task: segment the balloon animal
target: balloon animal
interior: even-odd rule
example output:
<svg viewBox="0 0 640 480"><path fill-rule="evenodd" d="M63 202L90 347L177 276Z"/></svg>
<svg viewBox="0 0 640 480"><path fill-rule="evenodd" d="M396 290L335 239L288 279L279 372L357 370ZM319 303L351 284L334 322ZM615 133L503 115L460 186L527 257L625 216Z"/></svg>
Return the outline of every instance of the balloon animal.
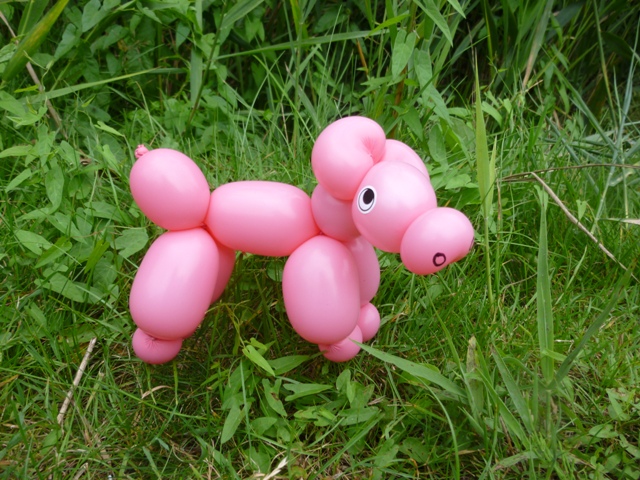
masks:
<svg viewBox="0 0 640 480"><path fill-rule="evenodd" d="M292 327L302 338L317 345L327 359L338 362L352 359L361 348L355 343L371 340L380 328L380 314L371 303L380 283L380 267L374 248L399 253L405 268L419 275L432 274L467 255L473 244L473 227L465 215L452 208L438 207L426 167L419 156L406 144L387 138L378 123L363 117L345 117L328 126L316 140L310 161L318 183L311 197L293 185L266 181L239 181L220 186L211 193L203 173L189 157L175 150L137 148L135 162L129 178L134 200L149 219L166 230L149 248L136 274L130 293L130 311L137 327L132 340L135 355L151 364L167 363L177 355L184 339L192 335L203 319L210 305L220 297L231 275L237 251L273 257L287 257L282 278L284 305Z"/></svg>

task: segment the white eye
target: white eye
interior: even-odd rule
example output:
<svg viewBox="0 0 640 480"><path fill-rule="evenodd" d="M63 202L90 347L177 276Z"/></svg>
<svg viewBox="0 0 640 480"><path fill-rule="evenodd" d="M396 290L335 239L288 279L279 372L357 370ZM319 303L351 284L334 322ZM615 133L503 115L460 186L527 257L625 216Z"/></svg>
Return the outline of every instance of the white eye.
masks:
<svg viewBox="0 0 640 480"><path fill-rule="evenodd" d="M373 209L375 205L376 201L376 193L375 189L371 186L366 186L362 188L357 197L357 205L358 209L361 213L366 214L370 213Z"/></svg>

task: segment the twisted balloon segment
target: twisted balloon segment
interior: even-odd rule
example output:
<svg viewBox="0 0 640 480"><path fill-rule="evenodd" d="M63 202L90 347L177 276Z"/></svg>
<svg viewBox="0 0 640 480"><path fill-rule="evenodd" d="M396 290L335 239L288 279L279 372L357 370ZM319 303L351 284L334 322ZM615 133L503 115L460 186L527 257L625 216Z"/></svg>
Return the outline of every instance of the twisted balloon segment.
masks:
<svg viewBox="0 0 640 480"><path fill-rule="evenodd" d="M317 139L310 159L318 184L311 197L297 187L282 183L263 181L239 181L220 186L211 193L204 174L190 158L176 150L137 148L129 182L135 201L147 217L167 231L153 242L137 271L130 294L130 311L138 328L133 337L134 352L143 360L151 364L168 362L178 354L183 341L198 328L211 304L220 297L231 275L237 251L286 258L282 284L285 308L292 327L306 341L317 344L327 359L338 362L349 360L360 351L359 343L372 339L380 327L380 315L372 302L380 283L380 268L375 249L398 253L407 269L419 275L432 274L465 256L473 246L473 227L465 215L455 209L438 207L425 164L409 146L396 140L388 140L378 123L363 117L346 117L328 126Z"/></svg>

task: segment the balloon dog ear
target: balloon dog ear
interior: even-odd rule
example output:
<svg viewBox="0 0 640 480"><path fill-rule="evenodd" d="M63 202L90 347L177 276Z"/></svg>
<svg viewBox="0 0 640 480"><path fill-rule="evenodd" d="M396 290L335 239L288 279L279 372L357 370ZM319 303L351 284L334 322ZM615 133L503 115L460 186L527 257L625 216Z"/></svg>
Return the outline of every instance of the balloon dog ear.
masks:
<svg viewBox="0 0 640 480"><path fill-rule="evenodd" d="M375 121L362 117L355 116L343 118L331 124L320 134L315 143L312 152L312 167L319 184L332 196L340 200L350 201L355 197L357 188L365 175L373 165L381 161L385 153L386 137L383 129Z"/></svg>
<svg viewBox="0 0 640 480"><path fill-rule="evenodd" d="M392 139L387 139L385 146L385 155L381 161L385 162L390 161L398 161L410 164L418 170L429 179L429 175L426 167L421 157L410 147L406 144L400 141Z"/></svg>

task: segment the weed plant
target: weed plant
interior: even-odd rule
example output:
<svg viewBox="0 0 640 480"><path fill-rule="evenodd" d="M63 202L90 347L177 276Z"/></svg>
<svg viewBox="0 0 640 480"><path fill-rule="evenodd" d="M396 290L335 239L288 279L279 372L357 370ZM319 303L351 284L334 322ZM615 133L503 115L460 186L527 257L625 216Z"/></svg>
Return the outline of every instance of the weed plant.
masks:
<svg viewBox="0 0 640 480"><path fill-rule="evenodd" d="M0 2L0 269L0 478L456 478L551 478L640 479L640 269L640 162L638 80L639 5L621 0L560 1L378 0L334 2L255 0L80 1ZM284 313L280 284L283 260L241 254L228 288L174 362L160 366L147 366L133 355L129 341L133 328L127 303L132 280L146 247L161 233L134 205L127 183L136 145L177 148L198 161L213 188L233 180L258 179L288 182L310 193L315 184L309 161L313 140L329 122L355 113L376 119L390 136L409 143L424 158L440 202L463 210L476 225L477 245L468 257L434 276L418 277L405 270L396 256L380 252L383 279L375 301L383 315L381 331L356 359L342 365L328 362L293 332Z"/></svg>

